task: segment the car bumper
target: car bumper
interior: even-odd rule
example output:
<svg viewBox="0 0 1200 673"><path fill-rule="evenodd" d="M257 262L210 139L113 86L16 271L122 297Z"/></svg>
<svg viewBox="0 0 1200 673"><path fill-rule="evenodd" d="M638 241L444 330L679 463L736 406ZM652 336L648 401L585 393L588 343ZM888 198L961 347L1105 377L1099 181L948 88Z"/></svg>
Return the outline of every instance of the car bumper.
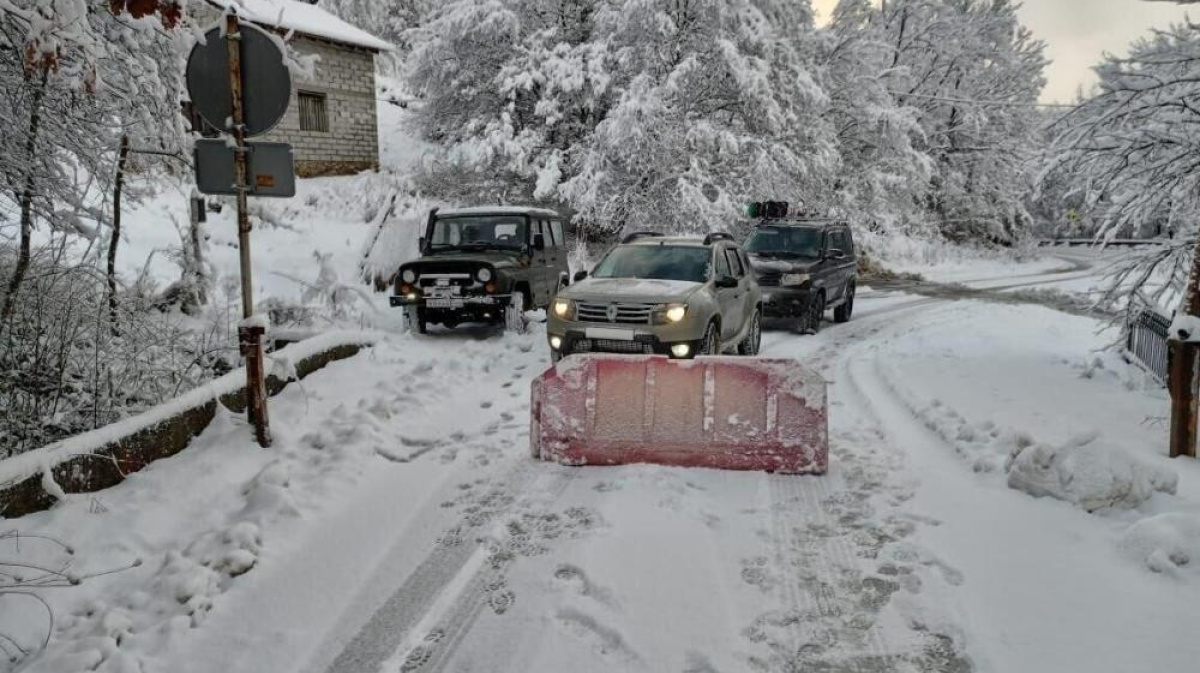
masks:
<svg viewBox="0 0 1200 673"><path fill-rule="evenodd" d="M675 341L671 342L663 341L652 334L638 334L631 340L590 337L585 332L569 331L561 337L553 336L549 338L551 349L565 355L584 353L618 353L641 354L657 354L676 357L671 348L685 343L689 347L684 358L694 356L700 345L699 340ZM555 338L561 338L560 348L554 349Z"/></svg>
<svg viewBox="0 0 1200 673"><path fill-rule="evenodd" d="M797 317L803 315L811 300L812 294L811 288L762 287L762 312L765 317Z"/></svg>
<svg viewBox="0 0 1200 673"><path fill-rule="evenodd" d="M511 295L505 294L496 294L483 296L466 296L453 298L450 305L438 305L436 299L427 297L418 296L411 299L403 295L393 295L388 298L391 307L425 307L431 310L445 310L452 311L457 309L495 307L505 307L511 302ZM430 303L431 298L435 303Z"/></svg>
<svg viewBox="0 0 1200 673"><path fill-rule="evenodd" d="M686 343L689 347L688 357L692 356L703 338L703 328L688 323L667 325L639 325L571 322L551 319L547 326L547 338L551 349L566 354L585 352L648 353L672 355L671 347ZM556 340L560 345L555 348Z"/></svg>

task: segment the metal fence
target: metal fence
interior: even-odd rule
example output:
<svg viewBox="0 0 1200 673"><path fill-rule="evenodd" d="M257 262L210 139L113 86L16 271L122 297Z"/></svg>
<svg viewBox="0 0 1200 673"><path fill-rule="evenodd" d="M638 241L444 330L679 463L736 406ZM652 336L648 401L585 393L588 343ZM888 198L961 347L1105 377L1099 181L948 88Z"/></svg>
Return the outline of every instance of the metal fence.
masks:
<svg viewBox="0 0 1200 673"><path fill-rule="evenodd" d="M1147 306L1143 306L1130 314L1127 332L1126 352L1128 356L1135 359L1165 386L1168 375L1168 337L1171 318Z"/></svg>

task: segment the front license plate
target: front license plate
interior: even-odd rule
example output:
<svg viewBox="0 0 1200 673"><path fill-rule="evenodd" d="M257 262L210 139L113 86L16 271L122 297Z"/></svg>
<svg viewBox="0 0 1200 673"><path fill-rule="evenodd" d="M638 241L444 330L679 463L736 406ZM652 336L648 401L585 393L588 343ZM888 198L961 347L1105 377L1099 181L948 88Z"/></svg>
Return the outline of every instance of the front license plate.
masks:
<svg viewBox="0 0 1200 673"><path fill-rule="evenodd" d="M634 340L635 331L627 329L601 328L587 328L584 333L588 339L596 339L615 340L630 341Z"/></svg>
<svg viewBox="0 0 1200 673"><path fill-rule="evenodd" d="M431 298L426 300L426 306L430 308L460 308L464 306L464 302L460 299L444 298Z"/></svg>

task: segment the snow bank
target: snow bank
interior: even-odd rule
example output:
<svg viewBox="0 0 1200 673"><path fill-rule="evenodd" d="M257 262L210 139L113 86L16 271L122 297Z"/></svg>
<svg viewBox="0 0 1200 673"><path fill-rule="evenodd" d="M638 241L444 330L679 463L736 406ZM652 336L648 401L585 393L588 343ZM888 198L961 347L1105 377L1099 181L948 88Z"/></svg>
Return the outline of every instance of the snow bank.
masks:
<svg viewBox="0 0 1200 673"><path fill-rule="evenodd" d="M1008 465L1008 486L1037 497L1047 496L1073 503L1090 512L1103 509L1130 509L1138 507L1157 492L1175 494L1177 486L1177 475L1172 471L1144 464L1125 452L1099 443L1099 432L1075 438L1058 447L1036 444L1026 447L1013 455Z"/></svg>
<svg viewBox="0 0 1200 673"><path fill-rule="evenodd" d="M1100 433L1080 435L1056 446L1036 441L1030 434L1009 428L1002 428L991 422L972 423L936 399L924 408L916 408L911 401L914 397L903 393L899 395L926 426L947 441L960 455L969 460L975 472L1005 474L1007 486L1037 497L1050 497L1072 503L1089 512L1106 509L1132 509L1141 505L1157 493L1175 494L1178 481L1173 471L1144 463L1120 448L1104 444Z"/></svg>
<svg viewBox="0 0 1200 673"><path fill-rule="evenodd" d="M1200 576L1200 515L1176 512L1149 517L1130 526L1120 538L1119 547L1127 556L1156 573L1177 576L1185 572Z"/></svg>
<svg viewBox="0 0 1200 673"><path fill-rule="evenodd" d="M39 474L48 475L53 468L78 456L95 455L103 448L176 417L190 410L207 404L213 400L237 391L245 386L245 370L240 368L143 413L97 429L74 436L48 446L21 454L0 462L0 490ZM382 333L354 331L335 331L322 334L298 343L292 344L270 355L274 371L294 371L295 364L328 350L342 346L374 344L382 338ZM52 487L45 490L52 493L58 490Z"/></svg>

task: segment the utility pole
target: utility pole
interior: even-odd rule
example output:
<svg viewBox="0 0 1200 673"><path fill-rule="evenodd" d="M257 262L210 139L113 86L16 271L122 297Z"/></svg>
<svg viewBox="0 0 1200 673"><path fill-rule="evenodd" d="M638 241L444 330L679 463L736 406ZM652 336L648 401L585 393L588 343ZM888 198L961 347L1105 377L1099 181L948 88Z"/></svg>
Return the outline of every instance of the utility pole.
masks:
<svg viewBox="0 0 1200 673"><path fill-rule="evenodd" d="M271 443L265 385L264 358L262 343L265 327L251 322L254 312L250 246L250 224L247 206L248 169L241 57L241 31L237 13L230 12L226 17L226 37L228 48L229 75L232 109L232 135L236 145L234 153L235 157L236 195L243 311L244 320L238 330L240 350L246 364L246 400L248 417L254 428L256 440L261 447L269 447Z"/></svg>

